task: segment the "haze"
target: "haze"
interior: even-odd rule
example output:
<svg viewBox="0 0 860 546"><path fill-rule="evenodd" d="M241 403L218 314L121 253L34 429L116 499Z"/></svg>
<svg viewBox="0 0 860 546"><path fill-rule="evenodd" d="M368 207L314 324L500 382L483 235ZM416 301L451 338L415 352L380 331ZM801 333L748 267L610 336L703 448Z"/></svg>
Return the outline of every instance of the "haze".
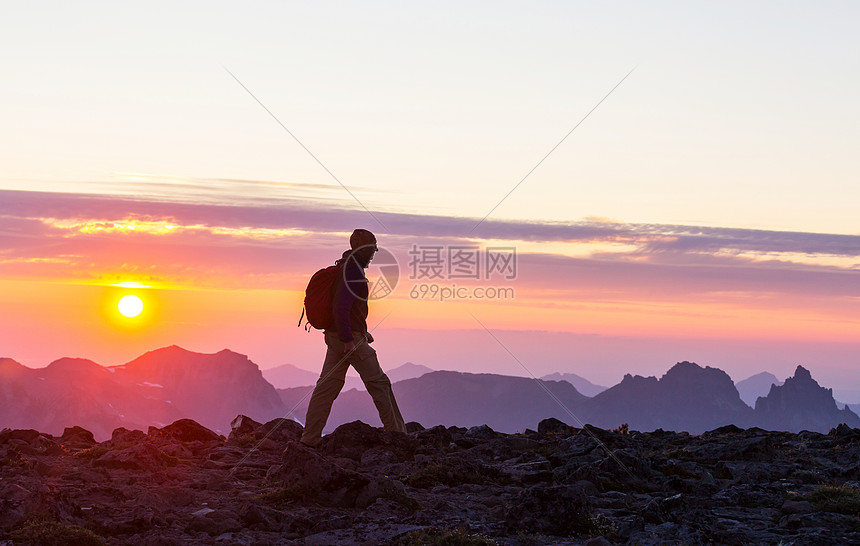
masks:
<svg viewBox="0 0 860 546"><path fill-rule="evenodd" d="M572 3L403 5L396 3L271 4L157 3L138 6L84 2L73 5L29 3L6 7L0 27L4 81L0 95L0 354L37 368L63 356L85 357L106 365L123 363L150 349L176 344L198 352L239 351L266 368L289 363L314 371L323 362L322 336L295 328L309 275L339 257L353 228L372 229L400 263L401 278L392 296L371 303L371 324L383 367L410 361L438 369L521 375L573 372L599 384L616 384L624 373L660 374L679 360L723 368L736 381L766 370L784 379L801 363L843 402L859 402L860 235L857 229L860 123L857 30L857 3ZM437 284L515 289L514 298L437 301L410 297L410 289L429 279L410 278L411 249L447 246L516 249L516 278L436 279ZM145 311L132 322L118 314L115 300L129 292L141 296ZM331 177L223 68L228 68L338 179ZM516 188L525 175L635 66L633 73Z"/></svg>

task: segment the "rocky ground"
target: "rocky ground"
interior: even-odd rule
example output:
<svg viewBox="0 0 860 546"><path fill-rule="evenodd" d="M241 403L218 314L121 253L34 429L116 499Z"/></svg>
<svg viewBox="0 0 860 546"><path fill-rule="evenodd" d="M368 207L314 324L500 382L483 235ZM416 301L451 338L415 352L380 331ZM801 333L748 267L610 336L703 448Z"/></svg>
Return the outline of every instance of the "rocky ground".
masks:
<svg viewBox="0 0 860 546"><path fill-rule="evenodd" d="M341 426L314 451L297 442L302 427L291 421L277 420L262 425L240 415L227 439L188 419L145 432L116 429L111 440L97 444L90 433L75 426L57 438L30 430L0 431L0 544L450 544L860 544L860 430L841 426L827 434L803 432L796 434L724 427L698 436L662 431L647 433L572 428L556 420L541 421L537 431L508 435L484 428L425 428L410 422L408 434L388 433L358 422Z"/></svg>

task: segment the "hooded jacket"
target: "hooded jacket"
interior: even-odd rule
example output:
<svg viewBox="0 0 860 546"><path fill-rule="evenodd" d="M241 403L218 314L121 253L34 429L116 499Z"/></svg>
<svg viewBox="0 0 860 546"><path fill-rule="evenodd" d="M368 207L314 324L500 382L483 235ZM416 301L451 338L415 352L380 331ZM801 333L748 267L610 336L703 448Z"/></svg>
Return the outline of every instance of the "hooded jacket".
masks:
<svg viewBox="0 0 860 546"><path fill-rule="evenodd" d="M340 340L346 342L355 341L352 331L357 331L367 336L368 296L369 292L368 281L364 273L364 269L368 264L359 264L360 258L353 256L353 250L347 250L342 253L342 258L335 263L343 265L342 274L336 283L333 301L334 328L337 332Z"/></svg>

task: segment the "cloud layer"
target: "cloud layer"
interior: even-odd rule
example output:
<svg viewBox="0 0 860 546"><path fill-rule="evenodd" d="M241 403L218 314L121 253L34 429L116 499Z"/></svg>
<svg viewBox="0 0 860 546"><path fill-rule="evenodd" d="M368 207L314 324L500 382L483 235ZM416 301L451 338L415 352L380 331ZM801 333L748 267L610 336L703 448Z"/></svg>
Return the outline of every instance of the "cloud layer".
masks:
<svg viewBox="0 0 860 546"><path fill-rule="evenodd" d="M486 220L468 237L476 219L387 212L373 213L388 228L388 232L364 210L310 199L272 199L264 202L194 203L101 195L0 190L0 260L3 275L39 276L53 262L96 268L111 267L198 271L201 278L209 274L290 271L295 261L324 263L344 245L345 235L357 226L377 231L383 244L398 253L415 244L477 244L483 241L508 242L517 246L525 278L529 278L527 264L541 270L541 280L550 281L568 266L583 271L595 266L605 275L605 264L613 264L621 276L634 275L642 282L657 274L718 283L734 275L732 268L742 268L747 279L755 283L797 279L797 283L813 283L810 276L855 278L860 268L860 236L675 225L631 224L593 220L567 223L550 223Z"/></svg>
<svg viewBox="0 0 860 546"><path fill-rule="evenodd" d="M117 337L114 329L93 330L90 306L92 294L82 289L54 289L48 302L32 302L11 292L0 292L0 301L9 314L0 324L0 331L10 332L3 342L18 354L33 345L29 331L69 337L68 344L98 342L114 351L137 342L142 351L164 343L191 343L210 350L251 346L279 355L286 335L297 347L308 341L283 329L300 315L302 292L311 273L338 258L355 226L371 229L400 262L402 282L391 299L373 304L373 321L385 319L385 328L416 328L428 331L476 329L475 315L492 329L561 331L656 340L695 336L709 338L801 340L812 342L855 340L860 332L860 236L673 225L629 224L592 220L562 224L487 220L467 239L476 219L376 211L390 231L385 233L363 209L311 199L280 198L261 201L166 200L126 196L0 190L0 282L8 291L20 290L21 281L100 285L135 282L172 291L157 291L165 311L155 329L144 337ZM410 299L409 252L413 245L514 246L517 253L517 278L471 282L516 288L516 298L503 301L429 302ZM29 282L28 290L38 295L38 282ZM191 289L220 289L219 294ZM68 311L56 314L60 301ZM432 281L450 285L450 278Z"/></svg>

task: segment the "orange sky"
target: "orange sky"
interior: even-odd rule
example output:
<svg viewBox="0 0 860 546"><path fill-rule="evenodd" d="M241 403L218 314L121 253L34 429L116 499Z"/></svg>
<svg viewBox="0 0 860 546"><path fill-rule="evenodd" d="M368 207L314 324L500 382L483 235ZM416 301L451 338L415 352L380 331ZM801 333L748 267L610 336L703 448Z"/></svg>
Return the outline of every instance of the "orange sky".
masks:
<svg viewBox="0 0 860 546"><path fill-rule="evenodd" d="M606 339L663 340L668 345L690 339L736 347L753 342L771 345L773 358L754 369L749 362L728 370L736 380L763 370L792 367L788 343L804 343L809 347L848 347L860 338L860 288L855 267L843 265L857 259L860 237L818 234L650 225L630 225L594 220L563 225L490 221L472 239L460 235L474 220L447 217L389 214L383 218L393 231L384 233L363 210L323 206L313 200L224 205L121 198L113 196L3 191L0 203L0 228L4 234L0 257L0 354L38 367L62 356L88 357L106 365L125 362L145 351L172 344L210 353L226 347L247 354L264 368L289 362L312 370L322 353L318 337L296 328L304 286L312 273L340 256L352 227L365 226L378 232L380 245L393 253L400 266L399 283L391 297L371 302L371 326L382 320L377 336L393 357L435 367L495 371L498 355L460 359L455 354L424 360L425 350L409 335L386 339L386 331L414 330L429 344L443 344L465 331L498 331L549 332ZM485 253L488 246L516 248L516 277L413 279L410 251L414 245L436 249L458 244ZM611 351L611 373L598 353L566 370L608 383L625 371L652 370L655 362L633 347L622 370L623 351ZM409 296L422 283L445 287L510 289L507 299L450 299ZM849 382L855 364L834 353L814 364ZM136 319L123 318L116 309L117 300L126 293L138 294L146 305ZM557 360L543 356L532 364L543 374L565 365L563 343ZM733 360L710 351L708 364L731 368ZM674 360L692 359L679 351ZM138 283L141 287L115 286L121 283Z"/></svg>

